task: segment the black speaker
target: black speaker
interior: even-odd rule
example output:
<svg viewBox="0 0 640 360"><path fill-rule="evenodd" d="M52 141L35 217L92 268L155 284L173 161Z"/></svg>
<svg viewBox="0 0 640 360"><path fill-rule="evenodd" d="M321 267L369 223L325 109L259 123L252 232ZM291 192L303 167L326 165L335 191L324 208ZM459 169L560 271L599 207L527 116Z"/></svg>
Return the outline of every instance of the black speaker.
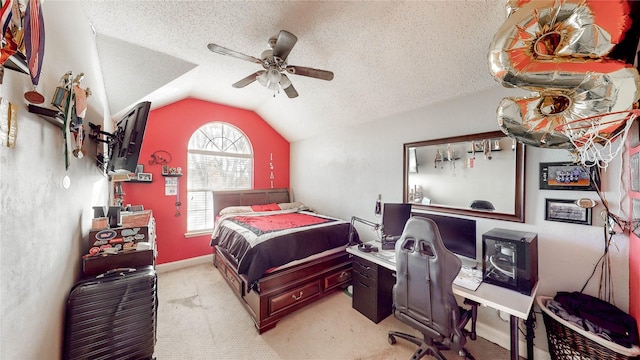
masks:
<svg viewBox="0 0 640 360"><path fill-rule="evenodd" d="M538 280L538 239L535 233L496 228L482 235L483 245L483 281L489 283L514 290L529 296Z"/></svg>

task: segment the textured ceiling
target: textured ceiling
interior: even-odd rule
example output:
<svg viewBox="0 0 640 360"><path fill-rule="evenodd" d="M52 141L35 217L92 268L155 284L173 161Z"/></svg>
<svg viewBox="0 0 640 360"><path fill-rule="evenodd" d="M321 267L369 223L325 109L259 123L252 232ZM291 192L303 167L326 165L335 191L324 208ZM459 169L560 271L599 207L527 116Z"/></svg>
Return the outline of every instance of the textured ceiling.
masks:
<svg viewBox="0 0 640 360"><path fill-rule="evenodd" d="M340 2L310 1L299 2L139 1L82 0L81 4L96 32L97 45L111 113L117 115L139 101L150 100L155 108L188 96L255 111L290 141L297 141L339 127L350 126L409 111L451 98L480 91L496 84L488 71L487 54L491 39L505 18L505 1ZM289 76L300 96L291 100L283 93L276 95L256 82L238 90L230 85L259 69L260 65L211 52L207 48L207 43L215 43L236 51L259 58L262 51L269 48L267 40L283 29L291 32L299 38L288 58L289 64L334 71L335 77L331 82L294 75Z"/></svg>

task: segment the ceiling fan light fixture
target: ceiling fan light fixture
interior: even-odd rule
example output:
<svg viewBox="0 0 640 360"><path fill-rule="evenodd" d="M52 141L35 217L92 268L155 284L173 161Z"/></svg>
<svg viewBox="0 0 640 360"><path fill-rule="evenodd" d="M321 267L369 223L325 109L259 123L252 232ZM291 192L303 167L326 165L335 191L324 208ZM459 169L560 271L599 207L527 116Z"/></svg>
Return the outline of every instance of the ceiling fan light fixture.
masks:
<svg viewBox="0 0 640 360"><path fill-rule="evenodd" d="M269 69L267 73L267 78L270 83L273 83L278 84L280 81L282 76L281 75L280 71L276 70L278 69Z"/></svg>
<svg viewBox="0 0 640 360"><path fill-rule="evenodd" d="M243 60L259 64L263 67L264 70L260 70L236 82L232 86L236 88L242 88L255 81L259 82L263 86L273 91L275 97L282 89L290 99L298 96L297 91L284 71L297 75L329 81L333 79L333 73L329 71L312 68L308 67L288 65L288 56L297 41L297 37L293 34L285 30L281 30L279 34L269 39L269 43L270 49L263 51L260 59L211 43L208 46L209 50L218 54L231 56Z"/></svg>
<svg viewBox="0 0 640 360"><path fill-rule="evenodd" d="M275 70L277 73L277 77L272 74L272 70L266 71L257 76L256 79L259 83L273 92L274 96L280 91L279 85L279 81L271 81L271 79L281 78L280 73Z"/></svg>
<svg viewBox="0 0 640 360"><path fill-rule="evenodd" d="M268 80L267 71L263 72L258 76L256 78L257 81L263 86L267 87L269 82Z"/></svg>

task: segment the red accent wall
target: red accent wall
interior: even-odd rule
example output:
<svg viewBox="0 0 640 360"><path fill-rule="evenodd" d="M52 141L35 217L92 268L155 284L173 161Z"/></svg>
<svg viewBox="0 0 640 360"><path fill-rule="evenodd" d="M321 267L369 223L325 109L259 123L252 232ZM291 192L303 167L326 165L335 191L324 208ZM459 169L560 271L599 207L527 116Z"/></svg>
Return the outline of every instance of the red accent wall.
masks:
<svg viewBox="0 0 640 360"><path fill-rule="evenodd" d="M640 238L630 231L629 238L629 314L635 318L639 329L640 327ZM640 192L631 191L631 187L630 185L629 194L630 202L629 221L633 221L633 199L640 200ZM640 152L640 146L634 148L629 145L629 156Z"/></svg>
<svg viewBox="0 0 640 360"><path fill-rule="evenodd" d="M152 183L123 183L124 204L140 205L152 210L156 221L158 255L157 260L158 264L176 261L211 254L213 249L209 246L210 234L194 237L185 238L187 222L187 147L190 136L201 126L212 121L223 121L238 127L249 139L252 145L254 154L254 189L271 188L271 171L274 175L273 188L289 188L290 143L254 112L191 98L188 98L151 111L149 116L138 163L144 165L143 172L152 174ZM161 173L162 165L150 165L151 154L160 150L168 152L172 157L168 167L181 167L185 175L179 178L180 216L176 216L176 196L165 196L164 178Z"/></svg>

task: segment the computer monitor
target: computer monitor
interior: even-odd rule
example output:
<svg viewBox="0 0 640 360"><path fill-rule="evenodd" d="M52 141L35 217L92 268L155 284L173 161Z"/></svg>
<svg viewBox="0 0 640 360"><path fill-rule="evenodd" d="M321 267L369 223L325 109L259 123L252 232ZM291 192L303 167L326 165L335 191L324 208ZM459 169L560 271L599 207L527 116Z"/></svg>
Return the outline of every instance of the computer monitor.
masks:
<svg viewBox="0 0 640 360"><path fill-rule="evenodd" d="M441 237L445 246L451 251L460 257L468 259L478 263L477 253L476 230L476 220L468 219L432 214L420 213L413 215L432 219L438 227Z"/></svg>
<svg viewBox="0 0 640 360"><path fill-rule="evenodd" d="M411 216L411 204L405 203L384 203L383 207L382 222L382 234L383 232L382 245L382 249L393 249L395 242L402 235L406 223Z"/></svg>

